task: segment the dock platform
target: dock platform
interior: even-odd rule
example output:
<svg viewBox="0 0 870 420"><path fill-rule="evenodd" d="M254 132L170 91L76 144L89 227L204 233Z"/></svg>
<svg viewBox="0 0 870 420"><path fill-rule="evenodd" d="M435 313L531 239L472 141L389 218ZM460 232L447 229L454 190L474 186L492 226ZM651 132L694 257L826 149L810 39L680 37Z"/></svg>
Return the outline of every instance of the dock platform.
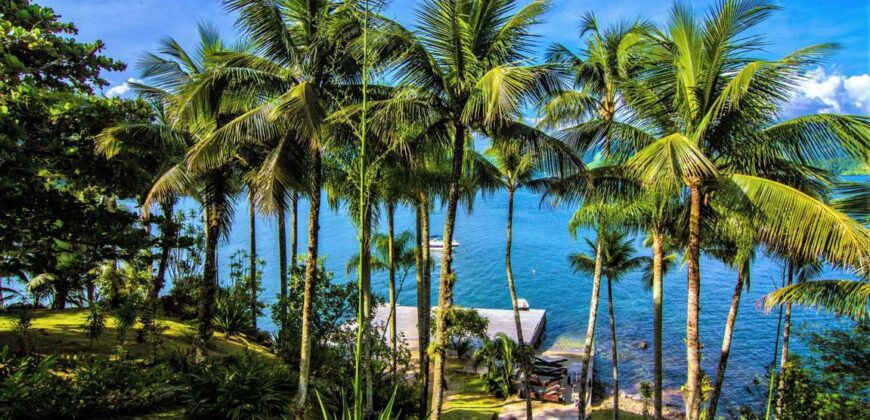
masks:
<svg viewBox="0 0 870 420"><path fill-rule="evenodd" d="M474 308L482 316L489 320L487 335L491 338L500 332L517 342L517 337L513 311L509 309L496 309ZM397 333L407 341L409 348L413 351L417 349L419 340L417 328L417 308L413 306L396 306ZM541 309L520 310L520 317L522 325L524 340L536 347L543 337L546 325L546 311ZM383 305L375 308L374 325L386 325L389 315L389 306ZM432 308L433 312L437 308Z"/></svg>

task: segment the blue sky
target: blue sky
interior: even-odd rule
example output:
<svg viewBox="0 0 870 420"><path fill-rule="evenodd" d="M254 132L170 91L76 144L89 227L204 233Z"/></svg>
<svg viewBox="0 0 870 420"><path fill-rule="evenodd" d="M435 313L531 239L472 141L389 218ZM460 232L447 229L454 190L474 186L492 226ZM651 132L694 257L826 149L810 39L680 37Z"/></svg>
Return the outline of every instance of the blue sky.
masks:
<svg viewBox="0 0 870 420"><path fill-rule="evenodd" d="M775 2L784 7L759 28L766 33L768 45L763 55L769 58L780 56L800 47L825 42L837 42L843 47L811 74L790 105L789 113L828 112L870 114L870 2L863 0L795 0ZM230 37L235 33L233 26L235 17L224 12L218 0L36 0L41 4L52 7L67 20L73 21L80 30L79 38L88 41L100 39L107 43L106 54L129 64L128 71L105 75L111 83L110 94L128 94L123 82L138 75L134 64L143 51L154 50L162 37L172 36L184 45L193 45L196 37L196 22L211 21ZM672 0L609 0L603 1L553 0L545 21L535 29L543 46L557 41L573 47L578 46L578 31L579 17L588 10L594 11L602 24L622 19L646 18L660 22L666 19L672 4ZM420 0L391 0L385 13L405 24L413 25L415 8ZM692 2L697 12L703 13L712 0Z"/></svg>

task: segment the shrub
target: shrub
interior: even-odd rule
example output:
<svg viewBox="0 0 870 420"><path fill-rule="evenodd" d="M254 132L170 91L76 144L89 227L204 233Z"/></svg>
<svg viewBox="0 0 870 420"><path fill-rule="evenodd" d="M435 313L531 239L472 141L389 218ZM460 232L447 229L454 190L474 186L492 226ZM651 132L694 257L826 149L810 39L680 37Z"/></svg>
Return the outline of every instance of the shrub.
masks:
<svg viewBox="0 0 870 420"><path fill-rule="evenodd" d="M457 352L458 357L462 358L471 348L474 340L485 341L487 337L488 320L473 309L466 309L458 307L451 307L447 314L446 325L446 334L449 339L451 347ZM433 334L436 327L436 322L431 322Z"/></svg>
<svg viewBox="0 0 870 420"><path fill-rule="evenodd" d="M0 418L29 418L33 419L50 418L56 413L56 407L62 406L56 402L65 399L65 389L61 379L50 372L57 360L52 357L40 358L32 356L15 358L7 345L0 352Z"/></svg>
<svg viewBox="0 0 870 420"><path fill-rule="evenodd" d="M239 295L230 290L223 288L219 291L215 306L215 312L214 323L216 330L224 333L227 337L240 334L249 330L251 326L250 307L246 299L241 298Z"/></svg>
<svg viewBox="0 0 870 420"><path fill-rule="evenodd" d="M180 377L172 372L167 365L148 365L122 360L113 360L105 357L84 359L71 358L60 360L53 357L42 358L31 356L15 358L6 347L0 354L0 418L20 418L39 419L103 417L141 412L151 408L175 402L182 389Z"/></svg>
<svg viewBox="0 0 870 420"><path fill-rule="evenodd" d="M522 362L523 351L514 341L503 333L499 333L491 340L485 341L482 347L474 353L475 367L483 364L487 370L480 376L489 392L498 397L505 398L516 392L516 377Z"/></svg>
<svg viewBox="0 0 870 420"><path fill-rule="evenodd" d="M181 378L165 365L147 365L125 360L113 360L103 357L84 360L72 371L75 413L75 417L92 417L135 413L142 412L154 407L175 403L182 388Z"/></svg>
<svg viewBox="0 0 870 420"><path fill-rule="evenodd" d="M189 392L185 397L188 416L195 418L261 419L289 417L293 396L295 392L296 375L282 365L272 364L266 362L251 352L247 351L240 356L229 358L223 363L209 363L199 371L188 375Z"/></svg>

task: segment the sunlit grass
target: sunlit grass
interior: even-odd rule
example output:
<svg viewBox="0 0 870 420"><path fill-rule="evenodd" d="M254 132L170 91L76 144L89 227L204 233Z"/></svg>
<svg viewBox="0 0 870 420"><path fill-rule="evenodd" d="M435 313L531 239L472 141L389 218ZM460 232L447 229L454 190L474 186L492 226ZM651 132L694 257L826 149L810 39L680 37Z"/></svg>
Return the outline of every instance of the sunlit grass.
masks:
<svg viewBox="0 0 870 420"><path fill-rule="evenodd" d="M448 391L444 407L444 418L449 420L472 419L492 419L500 413L505 401L488 394L482 381L478 375L464 373L462 369L464 364L462 360L451 359L448 363L447 372Z"/></svg>
<svg viewBox="0 0 870 420"><path fill-rule="evenodd" d="M99 354L112 354L116 352L117 340L117 319L112 315L107 316L107 328L105 334L91 344L85 333L84 327L88 314L88 309L69 309L61 311L53 310L33 310L31 337L31 345L34 351L41 353L76 354L84 353ZM265 347L238 337L225 338L222 334L216 333L210 344L210 351L219 355L224 355L237 353L247 348L271 359L276 359ZM160 322L166 329L162 334L164 347L176 347L185 348L191 345L194 332L191 325L180 320L169 318L160 318ZM18 312L13 311L0 313L0 342L12 345L15 341L12 331L19 318ZM150 347L144 343L137 343L135 339L135 328L142 328L140 323L127 332L124 347L130 355L146 355Z"/></svg>

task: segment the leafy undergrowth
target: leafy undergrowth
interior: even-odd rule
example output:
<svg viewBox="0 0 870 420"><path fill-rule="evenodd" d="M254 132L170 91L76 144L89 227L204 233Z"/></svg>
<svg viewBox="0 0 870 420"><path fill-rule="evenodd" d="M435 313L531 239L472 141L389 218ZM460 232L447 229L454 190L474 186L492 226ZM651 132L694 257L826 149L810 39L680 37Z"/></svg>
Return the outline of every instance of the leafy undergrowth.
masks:
<svg viewBox="0 0 870 420"><path fill-rule="evenodd" d="M114 316L108 315L106 324L107 328L104 334L91 345L84 328L89 310L83 309L49 310L33 310L30 343L32 349L39 353L74 354L86 353L104 355L115 354L118 341L116 325L117 321ZM209 344L209 350L216 355L225 355L236 354L247 349L269 359L277 359L263 346L246 340L241 337L226 337L217 332ZM161 334L164 347L189 347L193 341L194 328L187 323L171 318L160 318L160 323L167 329ZM13 345L18 341L12 331L19 318L18 313L11 311L0 313L0 343ZM130 356L147 355L150 349L148 344L136 342L136 329L141 328L141 323L127 331L124 347Z"/></svg>

